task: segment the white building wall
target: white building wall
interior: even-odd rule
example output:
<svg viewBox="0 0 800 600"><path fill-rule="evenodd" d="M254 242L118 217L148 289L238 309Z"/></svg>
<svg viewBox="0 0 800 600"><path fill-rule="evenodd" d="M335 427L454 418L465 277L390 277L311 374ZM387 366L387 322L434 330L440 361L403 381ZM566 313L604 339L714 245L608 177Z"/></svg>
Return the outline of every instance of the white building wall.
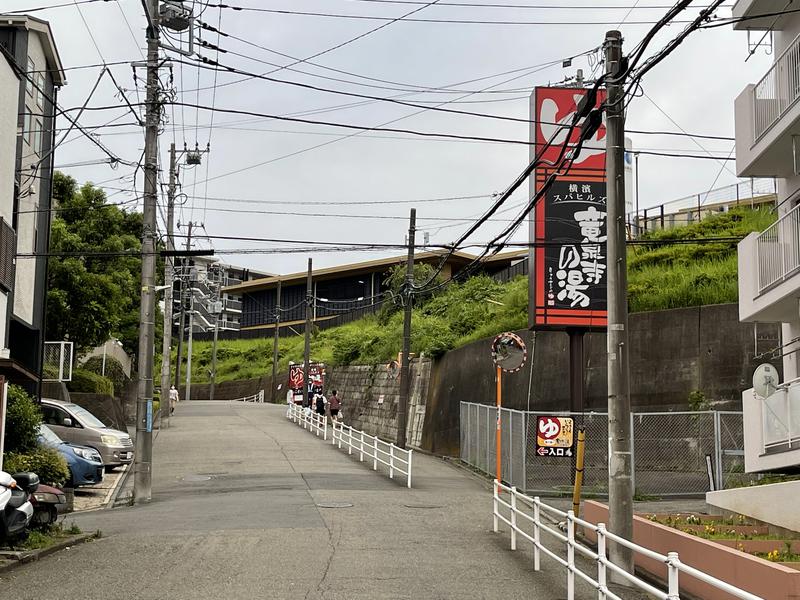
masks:
<svg viewBox="0 0 800 600"><path fill-rule="evenodd" d="M22 161L20 178L19 211L17 226L17 253L30 253L35 252L37 237L40 233L37 229L38 211L40 207L41 179L41 169L34 168L42 157L41 148L35 149L37 139L42 139L42 135L32 135L27 131L23 131ZM36 278L36 260L32 259L17 260L14 299L14 315L28 324L34 324L34 305ZM39 36L31 30L28 45L29 58L33 61L35 70L46 69L46 59ZM32 94L26 94L26 111L34 114L30 120L31 129L40 129L44 122L43 111L36 101L37 92L34 87ZM27 79L20 84L27 85Z"/></svg>
<svg viewBox="0 0 800 600"><path fill-rule="evenodd" d="M18 110L18 97L19 81L11 67L5 59L0 56L0 216L11 224L13 213L14 178L16 164L16 142ZM8 311L8 295L0 290L0 358L8 358L9 352L6 346Z"/></svg>

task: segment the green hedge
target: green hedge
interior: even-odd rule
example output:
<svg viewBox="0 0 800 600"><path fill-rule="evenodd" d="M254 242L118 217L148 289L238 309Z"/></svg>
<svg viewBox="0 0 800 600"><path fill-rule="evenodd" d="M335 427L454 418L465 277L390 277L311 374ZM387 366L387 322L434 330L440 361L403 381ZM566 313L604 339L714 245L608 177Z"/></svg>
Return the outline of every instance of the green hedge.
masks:
<svg viewBox="0 0 800 600"><path fill-rule="evenodd" d="M67 382L67 387L70 392L104 394L114 396L114 383L109 379L91 371L83 369L74 369L72 375L72 381Z"/></svg>
<svg viewBox="0 0 800 600"><path fill-rule="evenodd" d="M60 487L69 479L69 471L67 463L63 456L55 449L39 446L33 451L25 454L9 452L4 454L4 463L3 470L10 473L26 472L28 471L36 473L39 477L42 484Z"/></svg>
<svg viewBox="0 0 800 600"><path fill-rule="evenodd" d="M38 434L38 428L42 421L42 415L39 407L27 393L20 387L16 385L9 385L8 392L8 400L6 420L4 448L6 452L13 452L22 453L34 451L38 448L37 438Z"/></svg>
<svg viewBox="0 0 800 600"><path fill-rule="evenodd" d="M121 363L111 356L106 356L105 377L113 382L114 390L119 392L124 388L125 384L128 380ZM101 376L103 372L103 361L102 356L93 356L86 361L80 368L81 371L89 371Z"/></svg>

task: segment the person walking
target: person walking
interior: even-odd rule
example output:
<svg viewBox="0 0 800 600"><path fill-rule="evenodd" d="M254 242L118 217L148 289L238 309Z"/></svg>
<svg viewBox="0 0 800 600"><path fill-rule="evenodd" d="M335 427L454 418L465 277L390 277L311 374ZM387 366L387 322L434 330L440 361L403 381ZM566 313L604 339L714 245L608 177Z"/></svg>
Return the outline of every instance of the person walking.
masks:
<svg viewBox="0 0 800 600"><path fill-rule="evenodd" d="M325 416L327 400L323 394L321 389L317 388L315 395L315 407L316 413L321 416Z"/></svg>
<svg viewBox="0 0 800 600"><path fill-rule="evenodd" d="M179 400L179 393L173 384L169 391L170 414L174 413L175 406Z"/></svg>
<svg viewBox="0 0 800 600"><path fill-rule="evenodd" d="M338 421L338 416L341 405L340 397L339 399L337 391L335 389L331 391L331 394L328 400L331 416L333 420Z"/></svg>

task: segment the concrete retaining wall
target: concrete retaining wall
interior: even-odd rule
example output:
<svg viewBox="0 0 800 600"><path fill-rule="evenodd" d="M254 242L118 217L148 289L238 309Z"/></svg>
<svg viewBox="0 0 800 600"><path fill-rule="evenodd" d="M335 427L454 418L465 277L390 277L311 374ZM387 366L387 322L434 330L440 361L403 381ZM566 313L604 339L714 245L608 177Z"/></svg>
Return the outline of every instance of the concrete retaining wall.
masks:
<svg viewBox="0 0 800 600"><path fill-rule="evenodd" d="M108 395L91 393L82 393L70 392L70 400L74 403L86 409L102 421L108 426L126 432L126 417L121 400Z"/></svg>
<svg viewBox="0 0 800 600"><path fill-rule="evenodd" d="M328 391L336 388L342 401L342 416L345 423L372 435L376 435L388 441L394 441L397 436L397 411L400 389L399 377L393 377L388 371L385 364L375 366L352 366L332 368L329 375ZM407 443L419 447L426 410L426 402L432 362L427 359L416 359L411 361L411 389L407 419Z"/></svg>

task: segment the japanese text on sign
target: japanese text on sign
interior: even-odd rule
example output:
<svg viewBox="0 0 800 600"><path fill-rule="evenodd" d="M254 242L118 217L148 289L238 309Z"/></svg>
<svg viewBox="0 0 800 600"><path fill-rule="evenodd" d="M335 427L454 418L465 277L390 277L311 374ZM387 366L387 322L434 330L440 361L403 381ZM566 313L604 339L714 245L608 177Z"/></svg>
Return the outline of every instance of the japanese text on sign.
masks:
<svg viewBox="0 0 800 600"><path fill-rule="evenodd" d="M574 430L574 423L572 418L566 417L542 416L537 418L536 441L536 453L540 456L573 456Z"/></svg>

